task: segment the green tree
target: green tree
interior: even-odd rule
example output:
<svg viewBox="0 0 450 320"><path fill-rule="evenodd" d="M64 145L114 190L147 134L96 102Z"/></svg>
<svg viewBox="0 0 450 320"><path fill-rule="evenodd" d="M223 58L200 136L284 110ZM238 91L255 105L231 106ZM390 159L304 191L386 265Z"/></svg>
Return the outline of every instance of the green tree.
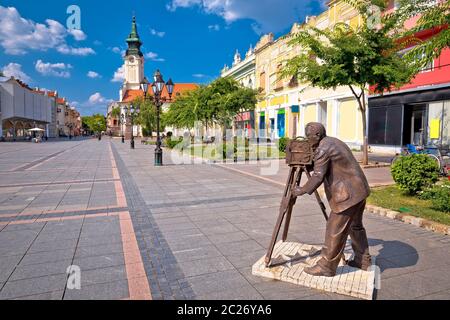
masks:
<svg viewBox="0 0 450 320"><path fill-rule="evenodd" d="M140 112L135 122L143 127L143 132L145 136L151 136L156 131L157 123L157 112L155 104L152 100L146 99L141 97L134 99L133 104L136 108L139 106Z"/></svg>
<svg viewBox="0 0 450 320"><path fill-rule="evenodd" d="M396 15L379 15L374 18L373 6L377 5L382 13L387 2L382 0L345 0L359 12L362 22L359 27L352 27L344 23L338 23L332 28L321 30L315 27L307 25L295 35L289 44L301 46L304 50L301 54L287 61L281 72L281 76L290 78L295 75L300 80L323 89L334 89L339 86L347 86L352 92L358 103L362 118L364 142L364 164L368 163L367 111L366 95L369 86L373 86L378 94L390 90L394 87L399 87L411 81L412 77L417 73L417 68L406 61L397 53L405 44L396 40L398 32L397 28L400 17Z"/></svg>
<svg viewBox="0 0 450 320"><path fill-rule="evenodd" d="M121 115L121 109L120 107L116 107L112 109L111 116L115 118L119 118Z"/></svg>
<svg viewBox="0 0 450 320"><path fill-rule="evenodd" d="M224 129L229 129L235 116L241 112L245 112L254 110L257 102L257 91L242 86L235 80L229 77L224 78L220 78L216 80L207 87L205 89L207 93L206 96L208 97L207 102L208 107L206 109L211 114L211 118Z"/></svg>
<svg viewBox="0 0 450 320"><path fill-rule="evenodd" d="M90 116L82 117L82 121L83 127L87 127L91 133L100 133L106 131L106 119L104 115L98 114L97 114Z"/></svg>
<svg viewBox="0 0 450 320"><path fill-rule="evenodd" d="M186 92L179 96L174 103L172 103L168 111L162 115L162 121L165 126L173 126L179 128L185 128L192 129L197 121L203 122L207 121L204 117L203 113L204 111L204 104L201 97L204 88L200 87L198 89L191 91Z"/></svg>
<svg viewBox="0 0 450 320"><path fill-rule="evenodd" d="M403 30L402 38L409 43L413 47L403 56L411 63L417 63L419 68L424 68L429 63L440 56L443 50L450 46L450 30L448 27L450 24L450 1L448 0L436 4L434 0L400 0L398 8L392 15L396 15L396 20L399 21L398 29ZM423 41L416 37L417 34L426 30L433 30L432 36ZM409 19L416 17L419 16L416 24L411 29L405 30L404 23Z"/></svg>

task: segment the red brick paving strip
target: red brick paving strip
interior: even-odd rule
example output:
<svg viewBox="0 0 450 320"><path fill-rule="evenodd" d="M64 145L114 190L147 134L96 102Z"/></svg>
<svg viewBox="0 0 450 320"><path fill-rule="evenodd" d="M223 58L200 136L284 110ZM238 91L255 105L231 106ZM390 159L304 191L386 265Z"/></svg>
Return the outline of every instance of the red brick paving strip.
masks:
<svg viewBox="0 0 450 320"><path fill-rule="evenodd" d="M131 300L152 300L152 297L140 251L138 246L136 237L129 212L127 211L119 214L121 234L128 282L130 297ZM115 188L118 206L127 207L127 203L121 180L115 182ZM120 179L120 177L112 151L111 145L109 145L110 158L112 165L113 179Z"/></svg>

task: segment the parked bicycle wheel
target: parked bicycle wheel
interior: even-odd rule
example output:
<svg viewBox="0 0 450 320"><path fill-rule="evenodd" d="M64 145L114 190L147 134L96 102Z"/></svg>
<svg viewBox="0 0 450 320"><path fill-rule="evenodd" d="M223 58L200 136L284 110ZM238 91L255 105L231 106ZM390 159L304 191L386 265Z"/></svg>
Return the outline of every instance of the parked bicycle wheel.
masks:
<svg viewBox="0 0 450 320"><path fill-rule="evenodd" d="M433 159L436 163L439 169L439 171L442 175L443 174L443 170L444 172L442 165L441 160L436 156L432 154L427 154L427 156Z"/></svg>

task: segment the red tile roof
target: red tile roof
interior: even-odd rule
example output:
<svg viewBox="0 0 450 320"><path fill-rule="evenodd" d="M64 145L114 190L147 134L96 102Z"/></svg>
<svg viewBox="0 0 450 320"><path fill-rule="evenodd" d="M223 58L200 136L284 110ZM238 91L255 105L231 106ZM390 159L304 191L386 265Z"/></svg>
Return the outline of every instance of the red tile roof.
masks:
<svg viewBox="0 0 450 320"><path fill-rule="evenodd" d="M66 102L67 101L63 98L59 98L55 101L57 101L57 104L65 104Z"/></svg>
<svg viewBox="0 0 450 320"><path fill-rule="evenodd" d="M174 91L171 98L175 99L180 95L185 92L194 90L200 87L196 84L192 83L179 83L174 85ZM132 102L137 98L144 97L143 91L141 90L129 90L127 91L126 91L124 96L122 100L123 103L128 103ZM165 86L162 93L162 98L167 100L169 99L169 95ZM153 92L150 92L152 96L153 96ZM151 91L151 87L149 90Z"/></svg>
<svg viewBox="0 0 450 320"><path fill-rule="evenodd" d="M123 96L122 102L126 103L130 103L134 101L137 98L144 97L143 91L141 90L128 90L127 92L126 90L124 97Z"/></svg>

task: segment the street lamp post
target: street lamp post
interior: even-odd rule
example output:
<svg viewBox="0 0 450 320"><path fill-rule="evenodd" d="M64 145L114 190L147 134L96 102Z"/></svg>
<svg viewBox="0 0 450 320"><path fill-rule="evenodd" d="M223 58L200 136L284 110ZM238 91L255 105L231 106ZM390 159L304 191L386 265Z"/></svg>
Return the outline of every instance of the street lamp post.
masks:
<svg viewBox="0 0 450 320"><path fill-rule="evenodd" d="M123 126L125 123L125 116L122 112L119 118L119 124L121 128L121 133L122 143L125 143L125 138L124 133Z"/></svg>
<svg viewBox="0 0 450 320"><path fill-rule="evenodd" d="M139 106L135 108L132 104L129 109L126 106L125 109L125 113L126 111L127 115L129 110L129 115L131 122L131 145L131 149L135 149L134 129L134 121L135 117L139 114L140 110Z"/></svg>
<svg viewBox="0 0 450 320"><path fill-rule="evenodd" d="M163 104L164 100L162 97L162 92L165 86L169 95L169 101L171 101L174 88L174 85L171 78L167 83L164 82L163 77L159 70L157 70L154 75L154 81L151 85L153 93L153 99L157 109L157 142L155 152L155 166L163 166L163 152L161 147L162 145L160 127L160 119L161 107ZM150 83L145 77L141 85L141 89L143 90L145 99L152 99L152 98L148 93Z"/></svg>

